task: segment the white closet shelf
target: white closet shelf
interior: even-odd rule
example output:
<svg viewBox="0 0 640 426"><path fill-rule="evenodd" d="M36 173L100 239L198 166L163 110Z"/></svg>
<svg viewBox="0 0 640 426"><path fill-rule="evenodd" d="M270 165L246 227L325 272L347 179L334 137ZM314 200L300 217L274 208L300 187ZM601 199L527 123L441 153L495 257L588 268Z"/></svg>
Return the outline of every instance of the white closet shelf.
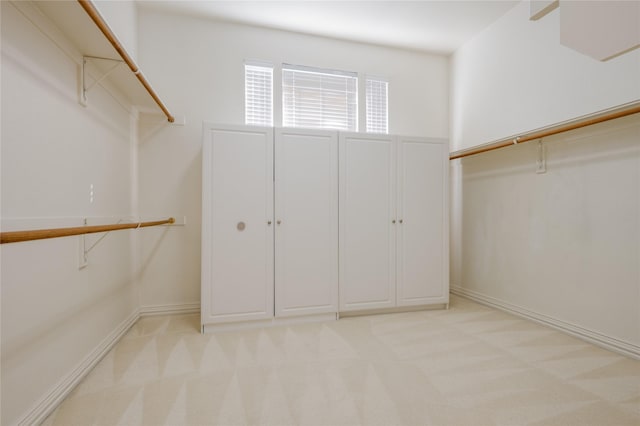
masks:
<svg viewBox="0 0 640 426"><path fill-rule="evenodd" d="M154 90L138 66L100 14L92 1L88 0L76 1L34 1L37 7L76 47L86 57L108 58L124 62L108 73L106 79L118 89L131 104L147 110L158 109L166 116L169 122L175 122L174 117ZM95 67L105 73L112 65L103 60L94 62L105 62L105 64L96 63Z"/></svg>

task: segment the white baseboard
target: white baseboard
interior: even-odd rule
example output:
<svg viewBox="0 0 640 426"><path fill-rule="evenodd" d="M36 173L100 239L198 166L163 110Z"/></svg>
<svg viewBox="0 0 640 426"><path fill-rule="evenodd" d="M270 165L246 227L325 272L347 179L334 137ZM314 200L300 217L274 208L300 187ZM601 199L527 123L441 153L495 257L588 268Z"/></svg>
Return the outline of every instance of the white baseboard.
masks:
<svg viewBox="0 0 640 426"><path fill-rule="evenodd" d="M405 306L390 308L373 309L363 310L343 311L339 312L339 318L343 318L352 317L372 315L388 314L412 312L447 309L449 304L448 302L444 303L439 303L428 305L417 305Z"/></svg>
<svg viewBox="0 0 640 426"><path fill-rule="evenodd" d="M200 302L194 302L190 303L175 304L161 305L153 305L141 306L139 312L141 317L160 315L188 314L199 313L201 305Z"/></svg>
<svg viewBox="0 0 640 426"><path fill-rule="evenodd" d="M112 332L67 375L42 398L33 407L17 424L22 425L32 425L42 423L58 406L81 381L114 346L137 321L143 316L177 314L196 313L200 312L200 302L182 304L145 306L135 311Z"/></svg>
<svg viewBox="0 0 640 426"><path fill-rule="evenodd" d="M337 313L323 313L321 314L314 314L301 316L279 317L275 317L259 320L242 321L238 322L234 321L216 323L202 324L202 332L207 333L233 331L271 327L284 325L288 325L308 323L333 321L337 320Z"/></svg>
<svg viewBox="0 0 640 426"><path fill-rule="evenodd" d="M575 325L550 316L538 313L516 305L511 304L502 300L454 285L450 285L450 292L454 294L503 311L528 319L553 328L604 348L635 359L640 359L640 346L605 335L598 332Z"/></svg>
<svg viewBox="0 0 640 426"><path fill-rule="evenodd" d="M42 398L33 407L18 423L20 425L32 425L42 423L58 406L76 386L92 369L113 347L136 322L139 318L139 312L136 310L126 319L112 332L90 353L65 377Z"/></svg>

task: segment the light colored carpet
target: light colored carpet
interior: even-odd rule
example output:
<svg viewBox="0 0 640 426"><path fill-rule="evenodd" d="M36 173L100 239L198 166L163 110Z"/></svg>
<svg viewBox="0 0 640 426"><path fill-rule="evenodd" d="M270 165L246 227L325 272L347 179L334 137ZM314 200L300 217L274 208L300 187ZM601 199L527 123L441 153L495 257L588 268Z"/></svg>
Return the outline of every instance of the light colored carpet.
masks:
<svg viewBox="0 0 640 426"><path fill-rule="evenodd" d="M332 322L200 335L198 315L150 317L141 319L44 423L48 425L208 425L599 425L640 425L640 362L599 348L559 332L452 295L451 309L348 318Z"/></svg>

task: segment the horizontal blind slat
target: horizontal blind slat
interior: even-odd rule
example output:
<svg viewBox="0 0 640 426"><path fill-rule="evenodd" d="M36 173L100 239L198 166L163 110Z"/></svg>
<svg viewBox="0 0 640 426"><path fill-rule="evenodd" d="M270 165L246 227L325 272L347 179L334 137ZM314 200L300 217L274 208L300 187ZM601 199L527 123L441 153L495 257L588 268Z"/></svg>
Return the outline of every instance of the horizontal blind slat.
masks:
<svg viewBox="0 0 640 426"><path fill-rule="evenodd" d="M307 66L304 70L286 68L282 70L283 108L283 125L289 127L301 127L326 128L355 131L357 130L357 78L356 73L311 71Z"/></svg>
<svg viewBox="0 0 640 426"><path fill-rule="evenodd" d="M383 80L366 79L366 126L367 132L376 133L388 133L388 82Z"/></svg>
<svg viewBox="0 0 640 426"><path fill-rule="evenodd" d="M245 124L252 125L273 126L273 69L267 66L251 65L245 65Z"/></svg>

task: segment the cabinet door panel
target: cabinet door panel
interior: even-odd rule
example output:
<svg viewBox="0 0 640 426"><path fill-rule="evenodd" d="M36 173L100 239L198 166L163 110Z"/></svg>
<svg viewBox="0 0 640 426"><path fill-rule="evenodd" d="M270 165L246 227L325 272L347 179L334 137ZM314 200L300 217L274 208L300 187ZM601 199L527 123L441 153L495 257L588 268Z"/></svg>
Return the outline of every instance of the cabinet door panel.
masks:
<svg viewBox="0 0 640 426"><path fill-rule="evenodd" d="M276 223L276 282L276 316L281 316L337 312L338 285L338 173L337 132L287 129L278 129L276 133L275 177Z"/></svg>
<svg viewBox="0 0 640 426"><path fill-rule="evenodd" d="M448 228L447 209L446 175L448 171L448 162L442 157L449 152L445 142L413 138L398 138L399 159L398 166L398 214L399 224L397 238L398 255L397 274L397 290L398 306L444 303L448 302L448 259L445 254Z"/></svg>
<svg viewBox="0 0 640 426"><path fill-rule="evenodd" d="M340 310L375 309L395 306L395 226L392 222L395 218L395 145L392 137L370 135L340 134Z"/></svg>
<svg viewBox="0 0 640 426"><path fill-rule="evenodd" d="M203 144L203 236L202 311L203 323L269 318L273 316L273 225L268 225L268 221L273 220L273 133L272 129L242 127L208 128L206 126Z"/></svg>

